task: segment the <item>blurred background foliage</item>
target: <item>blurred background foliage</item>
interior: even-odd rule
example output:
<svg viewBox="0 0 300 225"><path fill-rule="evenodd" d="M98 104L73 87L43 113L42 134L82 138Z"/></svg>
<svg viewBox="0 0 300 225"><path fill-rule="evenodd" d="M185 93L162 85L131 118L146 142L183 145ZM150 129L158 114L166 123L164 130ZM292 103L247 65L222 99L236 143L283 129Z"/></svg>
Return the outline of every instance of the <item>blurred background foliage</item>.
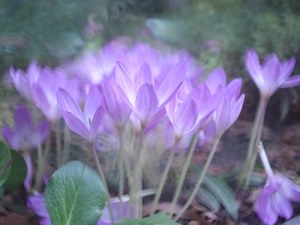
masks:
<svg viewBox="0 0 300 225"><path fill-rule="evenodd" d="M172 49L187 49L205 66L208 71L217 66L224 67L228 75L236 77L246 74L243 60L246 49L251 47L255 48L261 58L272 52L276 53L281 59L289 58L293 55L300 59L300 1L295 0L201 0L87 0L0 0L0 71L2 75L6 72L11 64L18 68L26 69L31 60L36 59L43 65L56 66L64 61L75 57L89 50L99 49L106 42L118 36L128 36L134 41L145 41L154 45L162 42ZM97 25L92 34L87 34L87 29L93 29L93 25ZM295 74L300 72L298 59Z"/></svg>

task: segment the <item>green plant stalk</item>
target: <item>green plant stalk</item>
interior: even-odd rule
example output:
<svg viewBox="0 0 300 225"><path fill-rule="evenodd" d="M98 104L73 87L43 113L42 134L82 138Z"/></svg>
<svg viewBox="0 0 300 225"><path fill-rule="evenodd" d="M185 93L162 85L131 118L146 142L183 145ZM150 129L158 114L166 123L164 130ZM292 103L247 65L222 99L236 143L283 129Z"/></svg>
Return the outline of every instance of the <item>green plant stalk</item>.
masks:
<svg viewBox="0 0 300 225"><path fill-rule="evenodd" d="M63 145L63 157L62 164L64 164L68 162L69 161L70 151L71 134L70 130L66 123L64 123L64 137L63 142L64 140Z"/></svg>
<svg viewBox="0 0 300 225"><path fill-rule="evenodd" d="M141 130L138 134L138 136L136 140L135 148L134 149L136 153L135 155L134 162L133 180L131 181L136 182L132 185L133 189L132 195L134 198L134 209L135 207L134 214L134 218L139 218L141 217L141 213L139 209L141 208L142 204L142 199L139 195L140 192L142 188L142 168L140 160L143 154L143 146L144 134L145 126L142 126Z"/></svg>
<svg viewBox="0 0 300 225"><path fill-rule="evenodd" d="M44 169L44 163L43 154L43 150L41 145L38 145L37 150L38 155L37 153L38 160L37 165L37 172L35 180L35 184L34 188L36 191L40 191L40 189L42 185L42 180Z"/></svg>
<svg viewBox="0 0 300 225"><path fill-rule="evenodd" d="M54 123L55 138L56 144L56 155L57 153L56 157L57 167L58 169L62 164L61 159L62 161L62 153L61 138L61 134L59 124L59 120L56 120Z"/></svg>
<svg viewBox="0 0 300 225"><path fill-rule="evenodd" d="M254 125L251 134L251 136L248 148L246 160L245 165L239 179L239 186L240 184L241 186L244 181L244 188L248 188L251 176L257 156L257 152L256 149L261 138L264 119L267 105L269 99L270 98L261 96L259 102L259 106L257 110Z"/></svg>
<svg viewBox="0 0 300 225"><path fill-rule="evenodd" d="M203 169L195 187L193 191L188 200L182 208L181 210L175 218L175 221L177 221L187 209L193 201L201 185L209 167L211 163L213 157L215 153L221 137L222 135L217 134L216 138L213 145L212 149L210 153Z"/></svg>
<svg viewBox="0 0 300 225"><path fill-rule="evenodd" d="M119 142L120 146L119 153L119 190L118 197L119 195L119 204L118 217L119 219L122 218L123 212L123 202L122 197L124 194L124 155L123 140L124 136L123 133L124 129L123 128L119 128Z"/></svg>
<svg viewBox="0 0 300 225"><path fill-rule="evenodd" d="M175 142L171 150L170 149L170 154L169 154L167 163L162 176L159 187L156 194L155 198L152 205L151 214L152 216L154 213L156 208L162 193L167 177L168 174L171 166L171 164L174 158L176 151L176 149L178 145L179 144L181 139L180 137L176 137L175 140Z"/></svg>
<svg viewBox="0 0 300 225"><path fill-rule="evenodd" d="M174 212L175 208L175 207L182 189L183 183L187 173L188 169L190 165L191 159L195 150L196 145L198 141L198 135L201 129L199 129L195 134L192 139L191 145L187 157L186 161L180 175L179 181L177 185L176 190L171 203L170 212L170 214L171 218Z"/></svg>
<svg viewBox="0 0 300 225"><path fill-rule="evenodd" d="M97 168L98 172L103 183L103 185L107 194L106 199L107 197L107 202L111 219L113 225L114 225L114 217L112 207L110 200L110 193L107 184L102 167L99 160L94 144L94 141L91 141L90 143L92 150L93 157L95 161Z"/></svg>

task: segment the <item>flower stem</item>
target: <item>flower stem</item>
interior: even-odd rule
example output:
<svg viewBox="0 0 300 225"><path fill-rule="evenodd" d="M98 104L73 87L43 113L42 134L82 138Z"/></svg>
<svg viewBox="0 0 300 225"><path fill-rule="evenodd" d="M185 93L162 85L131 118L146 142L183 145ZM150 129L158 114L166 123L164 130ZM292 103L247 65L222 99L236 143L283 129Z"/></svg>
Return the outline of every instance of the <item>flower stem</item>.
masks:
<svg viewBox="0 0 300 225"><path fill-rule="evenodd" d="M123 133L124 129L123 128L119 128L119 141L120 145L119 154L119 191L118 195L119 197L119 204L118 217L119 219L122 218L123 212L123 202L122 197L124 194L124 156L123 139L124 137Z"/></svg>
<svg viewBox="0 0 300 225"><path fill-rule="evenodd" d="M91 145L93 157L95 161L97 168L99 174L102 181L102 182L107 194L107 202L111 219L113 225L114 223L114 217L112 207L110 200L110 195L109 191L105 178L102 167L99 160L94 144L93 140L90 144Z"/></svg>
<svg viewBox="0 0 300 225"><path fill-rule="evenodd" d="M64 164L68 162L69 161L70 153L70 147L71 137L71 133L69 128L65 122L64 124L64 138L63 142L64 140L63 147L63 157L62 164Z"/></svg>
<svg viewBox="0 0 300 225"><path fill-rule="evenodd" d="M188 200L182 208L181 210L175 218L175 221L177 221L187 209L190 205L194 199L201 185L209 167L211 163L213 157L215 153L221 137L221 135L217 134L216 138L213 145L212 149L210 153L203 169L195 187L193 191Z"/></svg>
<svg viewBox="0 0 300 225"><path fill-rule="evenodd" d="M134 149L136 153L135 152L134 164L133 179L134 185L132 185L133 189L134 205L135 211L134 215L136 219L141 217L141 213L140 209L142 205L142 199L140 195L139 194L142 188L142 165L141 160L140 160L143 155L143 148L144 132L145 128L143 125L138 135Z"/></svg>
<svg viewBox="0 0 300 225"><path fill-rule="evenodd" d="M193 137L191 143L191 144L187 158L183 168L180 175L179 181L177 185L175 193L173 197L170 209L170 213L171 217L173 213L175 209L175 207L182 189L183 183L187 173L188 169L190 165L191 159L195 150L196 145L198 141L198 135L200 131L200 128Z"/></svg>
<svg viewBox="0 0 300 225"><path fill-rule="evenodd" d="M265 114L266 109L269 98L261 96L260 99L258 108L256 113L254 125L252 129L251 136L249 143L246 159L245 165L239 179L239 185L242 185L243 181L245 186L243 187L248 188L250 180L251 175L254 168L254 165L257 157L257 153L256 149L261 138L263 125Z"/></svg>
<svg viewBox="0 0 300 225"><path fill-rule="evenodd" d="M42 183L42 179L44 171L44 165L43 150L41 145L38 145L37 150L38 155L37 153L38 160L37 163L37 172L36 176L34 189L37 191L41 191L40 190Z"/></svg>
<svg viewBox="0 0 300 225"><path fill-rule="evenodd" d="M260 156L262 162L266 173L267 173L268 177L270 177L274 176L274 173L271 167L265 151L262 142L260 142L258 146L258 152Z"/></svg>
<svg viewBox="0 0 300 225"><path fill-rule="evenodd" d="M62 157L61 135L59 123L59 120L58 120L54 122L55 137L56 143L56 152L57 156L56 154L57 168L58 168L62 165L61 161Z"/></svg>
<svg viewBox="0 0 300 225"><path fill-rule="evenodd" d="M175 155L176 149L181 139L176 137L175 142L171 150L170 149L170 154L169 154L167 163L165 168L161 179L160 180L160 184L156 194L155 198L153 202L151 211L151 215L153 215L157 206L158 203L161 196L162 191L166 181L167 177L168 174L171 166L171 164L173 160Z"/></svg>

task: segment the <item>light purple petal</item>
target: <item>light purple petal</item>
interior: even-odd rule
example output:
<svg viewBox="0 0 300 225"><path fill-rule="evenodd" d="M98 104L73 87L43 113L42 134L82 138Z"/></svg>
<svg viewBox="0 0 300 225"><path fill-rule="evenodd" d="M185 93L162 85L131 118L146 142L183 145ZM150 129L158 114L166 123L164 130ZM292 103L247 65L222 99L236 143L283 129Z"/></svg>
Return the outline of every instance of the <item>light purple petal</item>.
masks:
<svg viewBox="0 0 300 225"><path fill-rule="evenodd" d="M178 132L178 136L182 136L193 128L194 125L197 120L198 110L195 102L193 101L195 100L188 100L184 102L179 106L174 115L174 120L175 126Z"/></svg>
<svg viewBox="0 0 300 225"><path fill-rule="evenodd" d="M145 134L155 127L157 124L165 118L166 112L165 108L164 107L160 109L153 115L151 117L148 121L148 123L145 129Z"/></svg>
<svg viewBox="0 0 300 225"><path fill-rule="evenodd" d="M46 205L44 201L44 195L42 194L38 194L40 195L32 195L27 198L27 204L28 208L29 208L36 214L41 217L49 217L49 214L46 208Z"/></svg>
<svg viewBox="0 0 300 225"><path fill-rule="evenodd" d="M62 115L66 123L71 130L76 133L82 136L84 139L89 140L90 136L90 133L88 129L84 123L74 115L70 112L67 111L67 112L62 113Z"/></svg>
<svg viewBox="0 0 300 225"><path fill-rule="evenodd" d="M20 142L20 138L19 134L18 134L13 130L9 127L3 127L2 129L2 133L7 143L10 147L11 148L15 150L22 150L22 143Z"/></svg>
<svg viewBox="0 0 300 225"><path fill-rule="evenodd" d="M90 130L91 138L94 139L98 133L99 129L103 119L105 112L104 114L104 110L102 106L100 106L96 111L91 122Z"/></svg>
<svg viewBox="0 0 300 225"><path fill-rule="evenodd" d="M160 106L169 100L170 100L170 96L174 95L174 90L178 90L178 88L181 84L186 78L186 67L184 61L181 61L172 67L170 71L166 74L164 74L160 75L165 77L157 90L157 96L159 100Z"/></svg>
<svg viewBox="0 0 300 225"><path fill-rule="evenodd" d="M289 219L291 218L293 214L293 210L292 206L290 202L287 198L282 192L282 190L280 190L271 195L271 204L272 208L276 214L280 216L280 217L284 217L285 219ZM283 189L283 186L282 187Z"/></svg>
<svg viewBox="0 0 300 225"><path fill-rule="evenodd" d="M242 86L242 78L237 78L235 79L234 79L227 85L225 94L230 98L234 97L236 100L240 94L240 93Z"/></svg>
<svg viewBox="0 0 300 225"><path fill-rule="evenodd" d="M281 64L281 78L285 79L289 77L294 69L295 63L296 61L295 57L291 57L291 59L287 61L285 59Z"/></svg>
<svg viewBox="0 0 300 225"><path fill-rule="evenodd" d="M72 98L68 93L67 91L61 88L59 88L57 92L57 97L58 107L62 113L66 112L70 112L71 113L76 117L83 122L85 122L85 118L82 111L78 105Z"/></svg>
<svg viewBox="0 0 300 225"><path fill-rule="evenodd" d="M47 139L49 132L50 127L49 122L45 120L45 121L40 122L38 126L36 127L35 132L35 133L39 134L39 141L36 145L41 144Z"/></svg>
<svg viewBox="0 0 300 225"><path fill-rule="evenodd" d="M248 49L246 53L245 60L247 69L252 79L257 86L260 87L264 84L263 75L262 69L259 61L257 53L252 49Z"/></svg>
<svg viewBox="0 0 300 225"><path fill-rule="evenodd" d="M146 83L142 85L138 91L136 98L136 102L135 107L136 105L136 111L142 121L146 121L149 117L153 115L157 109L158 107L158 101L153 85Z"/></svg>
<svg viewBox="0 0 300 225"><path fill-rule="evenodd" d="M135 76L135 83L137 88L141 87L144 83L152 84L153 83L152 80L152 75L151 70L148 64L147 63L143 63L143 64L140 69L139 73Z"/></svg>
<svg viewBox="0 0 300 225"><path fill-rule="evenodd" d="M31 187L33 174L33 167L31 157L29 153L27 153L23 155L27 168L27 173L25 179L23 183L24 183L24 186L27 191L29 191Z"/></svg>
<svg viewBox="0 0 300 225"><path fill-rule="evenodd" d="M28 134L27 135L31 133L33 129L33 124L31 116L28 110L25 106L21 105L19 105L15 111L14 122L15 120L15 129L19 134L24 135Z"/></svg>
<svg viewBox="0 0 300 225"><path fill-rule="evenodd" d="M273 190L275 189L271 186L266 186L261 193L257 201L256 206L256 212L262 222L268 225L272 225L275 224L278 218L278 216L273 209L271 203L271 196L274 192L277 189Z"/></svg>
<svg viewBox="0 0 300 225"><path fill-rule="evenodd" d="M86 119L88 120L92 120L97 109L102 105L102 101L100 92L97 86L92 86L90 89L88 94L86 98L84 110L84 114Z"/></svg>
<svg viewBox="0 0 300 225"><path fill-rule="evenodd" d="M296 76L289 77L280 87L281 88L287 88L294 87L300 85L300 75L296 75Z"/></svg>
<svg viewBox="0 0 300 225"><path fill-rule="evenodd" d="M225 89L226 87L226 75L224 70L222 69L224 68L216 68L211 71L206 80L205 83L209 89L212 94L216 93L216 92L220 85L221 85L222 89Z"/></svg>

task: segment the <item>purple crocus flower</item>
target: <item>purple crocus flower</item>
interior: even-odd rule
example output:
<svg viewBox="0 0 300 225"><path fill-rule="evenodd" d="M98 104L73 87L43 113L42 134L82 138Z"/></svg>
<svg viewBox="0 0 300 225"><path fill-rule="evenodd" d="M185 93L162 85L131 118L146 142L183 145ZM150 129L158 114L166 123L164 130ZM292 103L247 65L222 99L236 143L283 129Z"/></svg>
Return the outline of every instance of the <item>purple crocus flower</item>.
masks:
<svg viewBox="0 0 300 225"><path fill-rule="evenodd" d="M104 110L102 106L102 102L101 97L99 90L97 86L93 86L90 90L87 96L84 108L84 113L79 106L70 95L68 92L63 89L59 88L57 92L57 96L58 106L66 123L72 131L80 135L85 139L92 142L98 133L100 125L104 116Z"/></svg>
<svg viewBox="0 0 300 225"><path fill-rule="evenodd" d="M119 93L123 99L137 116L138 116L142 124L145 128L152 121L158 122L163 116L164 106L171 100L174 95L178 90L181 84L185 78L185 64L182 62L180 62L171 69L167 73L160 76L164 76L161 80L161 82L155 82L152 74L151 69L147 63L145 63L140 67L140 71L135 74L129 74L127 70L123 64L119 63L116 69L116 76L117 82L119 86Z"/></svg>
<svg viewBox="0 0 300 225"><path fill-rule="evenodd" d="M293 209L291 201L300 202L300 186L296 185L290 180L285 177L279 173L274 173L271 168L264 149L261 142L258 149L262 163L263 163L264 167L267 174L267 181L257 201L255 209L259 217L262 222L268 225L272 225L276 223L278 216L282 217L286 219L290 219L293 214Z"/></svg>
<svg viewBox="0 0 300 225"><path fill-rule="evenodd" d="M34 83L36 83L40 75L41 69L36 60L32 61L28 68L26 73L23 71L19 69L16 70L12 67L10 67L10 76L12 80L15 87L21 96L30 101L32 100L32 97L31 88Z"/></svg>
<svg viewBox="0 0 300 225"><path fill-rule="evenodd" d="M250 49L246 52L245 61L246 65L252 79L258 88L262 96L269 98L278 88L287 88L297 86L300 84L300 75L290 77L295 65L295 58L293 57L289 60L283 60L281 63L278 58L274 53L267 56L261 66L257 54L254 50Z"/></svg>
<svg viewBox="0 0 300 225"><path fill-rule="evenodd" d="M49 129L49 125L47 121L43 121L39 123L35 128L30 114L26 107L22 105L20 105L16 108L14 118L15 124L14 128L7 127L3 127L2 130L3 135L7 142L10 147L15 150L21 151L27 166L27 175L24 181L24 185L27 190L29 190L31 186L32 176L32 163L30 155L30 151L40 145L44 142L48 135Z"/></svg>

